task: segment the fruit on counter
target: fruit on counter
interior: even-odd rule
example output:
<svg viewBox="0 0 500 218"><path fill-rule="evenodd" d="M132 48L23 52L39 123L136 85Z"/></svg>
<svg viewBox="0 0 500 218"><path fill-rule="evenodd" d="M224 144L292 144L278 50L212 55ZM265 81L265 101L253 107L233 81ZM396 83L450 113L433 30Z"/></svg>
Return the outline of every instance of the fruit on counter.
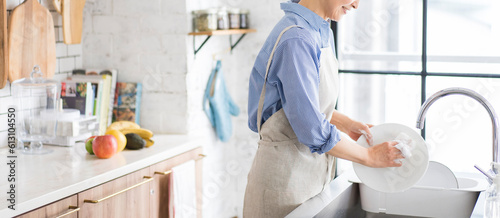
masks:
<svg viewBox="0 0 500 218"><path fill-rule="evenodd" d="M151 139L153 136L153 132L150 130L143 128L142 128L137 124L135 122L127 121L114 121L109 127L108 125L107 131L109 131L113 129L116 130L120 131L121 133L125 135L131 133L132 133L136 134L140 136L140 138L144 139L146 143L145 147L149 147L153 145L154 143L155 142ZM128 148L128 146L127 145L124 147ZM127 144L128 144L128 139L126 143ZM141 140L136 140L139 141Z"/></svg>
<svg viewBox="0 0 500 218"><path fill-rule="evenodd" d="M146 143L145 147L149 147L153 145L154 143L155 142L151 139L143 139L147 142Z"/></svg>
<svg viewBox="0 0 500 218"><path fill-rule="evenodd" d="M124 134L118 130L114 129L110 129L105 132L105 135L112 135L116 138L117 142L117 153L125 149L125 148L127 141L127 140Z"/></svg>
<svg viewBox="0 0 500 218"><path fill-rule="evenodd" d="M121 130L124 129L140 129L140 126L134 122L128 121L116 121L114 122L108 126L107 131L111 129Z"/></svg>
<svg viewBox="0 0 500 218"><path fill-rule="evenodd" d="M136 150L144 148L146 145L146 140L145 140L139 135L135 133L127 133L129 134L125 134L127 141L126 147L127 149Z"/></svg>
<svg viewBox="0 0 500 218"><path fill-rule="evenodd" d="M95 155L99 158L105 159L108 158L112 157L117 151L117 142L116 138L112 135L101 135L103 136L99 136L95 137L92 143L92 149Z"/></svg>
<svg viewBox="0 0 500 218"><path fill-rule="evenodd" d="M152 137L153 137L153 132L147 129L141 128L137 129L131 128L126 128L126 129L119 130L124 134L134 133L138 135L142 138L144 139L148 139Z"/></svg>
<svg viewBox="0 0 500 218"><path fill-rule="evenodd" d="M94 155L93 149L92 147L92 143L94 139L97 136L93 136L89 137L88 139L86 139L85 143L85 147L88 153L92 155Z"/></svg>

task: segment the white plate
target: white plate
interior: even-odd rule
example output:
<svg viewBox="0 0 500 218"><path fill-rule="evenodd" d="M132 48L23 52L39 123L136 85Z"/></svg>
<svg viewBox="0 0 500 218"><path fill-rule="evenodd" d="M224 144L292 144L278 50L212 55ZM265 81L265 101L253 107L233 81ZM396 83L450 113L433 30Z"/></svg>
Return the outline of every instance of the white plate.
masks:
<svg viewBox="0 0 500 218"><path fill-rule="evenodd" d="M416 185L417 186L434 187L450 189L458 189L459 187L457 178L454 174L449 168L442 164L434 161L430 161L427 170L425 174L422 178Z"/></svg>
<svg viewBox="0 0 500 218"><path fill-rule="evenodd" d="M389 193L400 192L408 189L417 183L423 176L427 170L429 159L427 146L423 138L414 130L404 125L393 123L388 123L375 126L370 129L373 136L374 145L388 141L392 141L401 133L407 134L415 143L415 148L411 151L412 156L403 160L401 167L375 168L368 167L357 163L353 163L354 171L360 180L369 187L377 191ZM361 136L356 143L367 148L369 147L364 136Z"/></svg>

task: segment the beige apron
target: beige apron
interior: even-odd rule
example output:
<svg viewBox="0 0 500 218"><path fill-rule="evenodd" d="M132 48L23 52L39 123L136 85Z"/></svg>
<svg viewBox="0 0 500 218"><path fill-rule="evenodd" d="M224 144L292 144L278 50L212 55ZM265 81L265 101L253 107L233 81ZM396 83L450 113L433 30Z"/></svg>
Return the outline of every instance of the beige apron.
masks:
<svg viewBox="0 0 500 218"><path fill-rule="evenodd" d="M277 45L285 31L296 26L291 26L284 29L279 36L275 44L268 61L263 89L260 97L258 111L258 126L260 138L259 145L253 164L248 176L248 182L245 195L243 214L245 218L265 218L284 217L306 200L320 193L330 182L333 178L335 170L334 166L335 162L334 157L326 154L311 153L310 148L299 142L282 108L276 112L261 126L261 119L267 79L270 64ZM320 108L321 112L325 114L325 119L330 120L334 110L338 94L338 74L337 61L330 47L321 49L320 66L319 72L320 76L319 92Z"/></svg>

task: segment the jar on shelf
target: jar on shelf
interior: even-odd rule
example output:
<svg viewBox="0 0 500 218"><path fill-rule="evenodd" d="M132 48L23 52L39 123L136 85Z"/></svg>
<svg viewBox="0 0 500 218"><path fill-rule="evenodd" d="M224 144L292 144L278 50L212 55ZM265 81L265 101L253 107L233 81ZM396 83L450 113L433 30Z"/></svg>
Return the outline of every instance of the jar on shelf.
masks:
<svg viewBox="0 0 500 218"><path fill-rule="evenodd" d="M222 30L230 29L229 28L229 21L228 12L226 8L220 8L217 13L217 29Z"/></svg>
<svg viewBox="0 0 500 218"><path fill-rule="evenodd" d="M229 28L232 29L239 29L240 27L240 9L234 8L228 10L229 20Z"/></svg>
<svg viewBox="0 0 500 218"><path fill-rule="evenodd" d="M215 9L209 9L205 10L197 10L192 12L193 16L193 25L194 31L198 32L205 31L212 31L217 30L217 10Z"/></svg>
<svg viewBox="0 0 500 218"><path fill-rule="evenodd" d="M249 27L249 22L248 18L249 10L243 9L241 10L240 11L240 29L248 29Z"/></svg>

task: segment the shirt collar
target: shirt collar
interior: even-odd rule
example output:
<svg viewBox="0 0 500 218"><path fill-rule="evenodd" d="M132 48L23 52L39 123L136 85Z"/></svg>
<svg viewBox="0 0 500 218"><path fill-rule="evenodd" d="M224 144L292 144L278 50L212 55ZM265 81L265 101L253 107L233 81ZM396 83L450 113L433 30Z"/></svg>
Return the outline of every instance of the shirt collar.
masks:
<svg viewBox="0 0 500 218"><path fill-rule="evenodd" d="M297 3L301 0L292 0L288 2L281 3L281 9L286 13L293 13L304 19L312 28L320 33L322 43L322 47L329 47L330 20L326 21L321 17L309 9Z"/></svg>

